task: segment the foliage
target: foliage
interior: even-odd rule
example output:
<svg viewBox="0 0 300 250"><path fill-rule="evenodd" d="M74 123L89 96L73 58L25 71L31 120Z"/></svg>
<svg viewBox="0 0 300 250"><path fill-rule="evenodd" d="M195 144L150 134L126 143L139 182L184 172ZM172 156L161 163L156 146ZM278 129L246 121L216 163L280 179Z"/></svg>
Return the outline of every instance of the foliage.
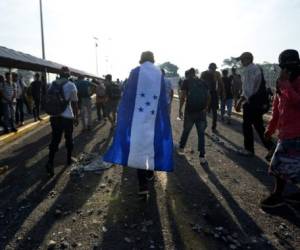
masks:
<svg viewBox="0 0 300 250"><path fill-rule="evenodd" d="M164 69L166 77L177 77L179 76L178 71L179 68L174 64L173 64L170 62L166 62L158 66L162 69Z"/></svg>

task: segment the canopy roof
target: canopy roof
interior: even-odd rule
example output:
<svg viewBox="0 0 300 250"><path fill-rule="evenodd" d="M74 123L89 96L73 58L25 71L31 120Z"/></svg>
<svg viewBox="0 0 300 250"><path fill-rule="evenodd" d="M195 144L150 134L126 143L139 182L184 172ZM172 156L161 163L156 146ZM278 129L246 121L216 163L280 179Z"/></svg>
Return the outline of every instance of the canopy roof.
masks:
<svg viewBox="0 0 300 250"><path fill-rule="evenodd" d="M58 63L46 60L21 52L17 51L1 46L0 47L0 67L12 68L29 70L42 72L46 70L47 72L52 73L59 74L61 67L66 66ZM77 75L82 75L86 77L99 78L98 76L83 71L68 67L70 70L72 75L79 76Z"/></svg>

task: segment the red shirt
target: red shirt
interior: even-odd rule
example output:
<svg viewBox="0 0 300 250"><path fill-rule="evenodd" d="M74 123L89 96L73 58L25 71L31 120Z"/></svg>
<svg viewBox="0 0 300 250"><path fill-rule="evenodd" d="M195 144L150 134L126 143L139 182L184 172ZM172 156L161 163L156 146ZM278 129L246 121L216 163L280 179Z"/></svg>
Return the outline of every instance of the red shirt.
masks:
<svg viewBox="0 0 300 250"><path fill-rule="evenodd" d="M281 94L277 94L273 103L273 111L272 118L268 126L267 131L267 135L273 135L277 128L279 133L278 135L279 139L291 139L295 138L300 137L300 77L299 77L291 83L287 80L279 82L279 87Z"/></svg>

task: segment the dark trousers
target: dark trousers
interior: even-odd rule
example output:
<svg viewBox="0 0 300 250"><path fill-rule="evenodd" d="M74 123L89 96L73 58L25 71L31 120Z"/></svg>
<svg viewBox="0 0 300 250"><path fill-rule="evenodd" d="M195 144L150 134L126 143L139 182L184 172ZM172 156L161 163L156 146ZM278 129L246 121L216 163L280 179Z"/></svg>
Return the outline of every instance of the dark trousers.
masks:
<svg viewBox="0 0 300 250"><path fill-rule="evenodd" d="M154 172L150 170L138 169L137 168L137 173L139 185L140 189L145 190L149 189L148 188L148 182L147 178L151 178L153 176Z"/></svg>
<svg viewBox="0 0 300 250"><path fill-rule="evenodd" d="M97 113L97 119L100 120L102 119L103 116L104 118L107 117L106 108L106 107L104 102L98 102L100 103L96 103Z"/></svg>
<svg viewBox="0 0 300 250"><path fill-rule="evenodd" d="M52 130L52 137L51 142L49 146L49 161L52 165L54 158L55 154L58 150L59 144L61 140L63 134L64 134L65 140L65 145L67 149L67 159L70 159L72 154L73 146L73 119L66 118L58 116L59 117L52 117L50 118L50 122Z"/></svg>
<svg viewBox="0 0 300 250"><path fill-rule="evenodd" d="M15 129L15 123L14 119L15 115L15 106L14 104L2 103L3 119L3 126L5 131L9 131L8 130L9 125L12 128L10 129Z"/></svg>
<svg viewBox="0 0 300 250"><path fill-rule="evenodd" d="M264 135L265 129L263 119L263 114L254 109L249 103L247 103L243 105L243 125L244 145L245 149L253 153L254 153L254 143L253 128L251 127L254 127L258 134L265 148L269 150L273 148L273 143L270 141L265 140Z"/></svg>
<svg viewBox="0 0 300 250"><path fill-rule="evenodd" d="M20 99L17 99L16 105L15 116L15 121L17 125L20 122L24 122L24 111L23 107L24 105L23 98L18 98Z"/></svg>
<svg viewBox="0 0 300 250"><path fill-rule="evenodd" d="M180 148L184 148L186 145L190 132L194 125L196 126L198 137L198 150L200 153L200 157L204 157L205 155L205 130L207 126L206 116L206 112L201 112L194 114L190 114L186 112L185 114L184 121L184 126L180 142Z"/></svg>
<svg viewBox="0 0 300 250"><path fill-rule="evenodd" d="M33 113L34 119L39 119L40 115L40 99L36 98L33 99L34 101Z"/></svg>
<svg viewBox="0 0 300 250"><path fill-rule="evenodd" d="M217 112L219 104L217 91L212 91L210 92L211 96L211 101L210 110L212 113L212 129L216 129L217 125Z"/></svg>

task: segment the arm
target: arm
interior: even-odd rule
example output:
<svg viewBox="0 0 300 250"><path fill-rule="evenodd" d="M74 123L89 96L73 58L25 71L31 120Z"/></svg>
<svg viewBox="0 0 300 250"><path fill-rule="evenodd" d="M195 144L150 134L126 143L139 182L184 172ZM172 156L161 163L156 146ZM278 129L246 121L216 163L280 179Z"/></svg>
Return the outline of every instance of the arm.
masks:
<svg viewBox="0 0 300 250"><path fill-rule="evenodd" d="M277 128L279 117L279 108L278 110L279 100L278 96L277 94L273 102L272 113L272 117L270 121L266 131L265 133L267 137L271 137L275 132Z"/></svg>

